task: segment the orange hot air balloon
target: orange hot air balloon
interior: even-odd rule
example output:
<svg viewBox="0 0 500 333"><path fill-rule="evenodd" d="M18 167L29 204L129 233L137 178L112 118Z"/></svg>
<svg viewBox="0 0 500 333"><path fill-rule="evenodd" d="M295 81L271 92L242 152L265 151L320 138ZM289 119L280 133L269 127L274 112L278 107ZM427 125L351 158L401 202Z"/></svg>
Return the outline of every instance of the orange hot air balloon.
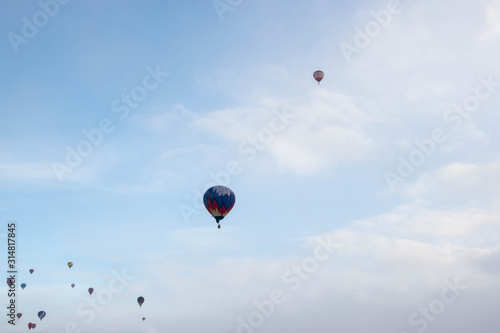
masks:
<svg viewBox="0 0 500 333"><path fill-rule="evenodd" d="M94 289L93 288L89 288L88 291L91 296L94 291Z"/></svg>
<svg viewBox="0 0 500 333"><path fill-rule="evenodd" d="M67 265L70 269L73 265L73 263L72 262L68 262Z"/></svg>
<svg viewBox="0 0 500 333"><path fill-rule="evenodd" d="M316 70L313 74L314 79L318 82L319 85L320 81L324 78L324 72L319 70L317 72Z"/></svg>

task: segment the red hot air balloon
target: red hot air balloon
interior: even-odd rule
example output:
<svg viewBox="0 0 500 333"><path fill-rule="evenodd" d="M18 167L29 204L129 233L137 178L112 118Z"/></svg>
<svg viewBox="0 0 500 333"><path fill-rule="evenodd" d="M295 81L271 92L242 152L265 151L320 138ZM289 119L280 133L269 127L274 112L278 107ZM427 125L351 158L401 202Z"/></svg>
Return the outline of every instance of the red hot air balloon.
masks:
<svg viewBox="0 0 500 333"><path fill-rule="evenodd" d="M145 300L144 297L140 296L141 297L138 297L137 301L141 308Z"/></svg>
<svg viewBox="0 0 500 333"><path fill-rule="evenodd" d="M94 291L94 289L93 288L89 288L88 291L91 296Z"/></svg>
<svg viewBox="0 0 500 333"><path fill-rule="evenodd" d="M204 204L209 213L215 218L217 223L221 220L230 212L233 207L235 203L235 195L233 191L227 187L223 186L213 186L206 191L203 198ZM220 228L220 225L217 226Z"/></svg>
<svg viewBox="0 0 500 333"><path fill-rule="evenodd" d="M22 313L17 313L17 317L19 320L22 316Z"/></svg>
<svg viewBox="0 0 500 333"><path fill-rule="evenodd" d="M317 71L315 71L313 75L314 79L318 82L319 85L320 81L324 78L324 72L319 70Z"/></svg>
<svg viewBox="0 0 500 333"><path fill-rule="evenodd" d="M28 323L28 328L31 330L33 328L33 324L31 323L32 322Z"/></svg>

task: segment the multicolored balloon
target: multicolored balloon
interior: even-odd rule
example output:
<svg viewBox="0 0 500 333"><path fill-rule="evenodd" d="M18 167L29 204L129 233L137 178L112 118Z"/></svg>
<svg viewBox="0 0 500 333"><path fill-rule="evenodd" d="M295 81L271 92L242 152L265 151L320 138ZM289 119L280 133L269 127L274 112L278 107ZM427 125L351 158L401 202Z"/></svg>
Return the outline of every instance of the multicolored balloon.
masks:
<svg viewBox="0 0 500 333"><path fill-rule="evenodd" d="M72 262L68 262L67 264L70 269L73 265L73 263Z"/></svg>
<svg viewBox="0 0 500 333"><path fill-rule="evenodd" d="M19 320L22 316L22 313L17 313L17 317Z"/></svg>
<svg viewBox="0 0 500 333"><path fill-rule="evenodd" d="M220 228L219 221L223 219L231 210L235 203L235 195L232 190L227 187L223 186L213 186L206 191L203 198L204 204L209 213L215 218L219 228Z"/></svg>
<svg viewBox="0 0 500 333"><path fill-rule="evenodd" d="M137 301L141 308L145 300L144 297L140 296L141 297L138 297Z"/></svg>
<svg viewBox="0 0 500 333"><path fill-rule="evenodd" d="M94 291L94 289L93 288L89 288L88 291L91 296Z"/></svg>
<svg viewBox="0 0 500 333"><path fill-rule="evenodd" d="M26 283L22 283L21 286L23 290L26 286Z"/></svg>
<svg viewBox="0 0 500 333"><path fill-rule="evenodd" d="M35 329L36 328L36 324L34 323L32 323L32 328Z"/></svg>
<svg viewBox="0 0 500 333"><path fill-rule="evenodd" d="M315 71L313 75L314 79L318 82L319 85L320 81L324 78L324 72L319 70L317 71Z"/></svg>
<svg viewBox="0 0 500 333"><path fill-rule="evenodd" d="M72 285L71 283L71 287L74 288L75 286L74 282Z"/></svg>
<svg viewBox="0 0 500 333"><path fill-rule="evenodd" d="M40 318L41 321L46 315L46 312L44 311L39 311L38 313L38 317Z"/></svg>
<svg viewBox="0 0 500 333"><path fill-rule="evenodd" d="M33 274L34 270L32 269L29 270L30 274Z"/></svg>

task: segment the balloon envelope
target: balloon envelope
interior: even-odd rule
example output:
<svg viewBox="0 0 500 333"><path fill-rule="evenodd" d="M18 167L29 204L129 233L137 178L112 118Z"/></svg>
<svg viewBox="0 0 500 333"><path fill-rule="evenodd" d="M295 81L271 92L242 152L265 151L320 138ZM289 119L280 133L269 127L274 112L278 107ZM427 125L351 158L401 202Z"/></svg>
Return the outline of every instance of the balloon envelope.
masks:
<svg viewBox="0 0 500 333"><path fill-rule="evenodd" d="M28 325L28 327L30 330L33 326L34 325L30 322Z"/></svg>
<svg viewBox="0 0 500 333"><path fill-rule="evenodd" d="M71 287L74 288L75 286L74 282L72 285L71 283Z"/></svg>
<svg viewBox="0 0 500 333"><path fill-rule="evenodd" d="M32 327L33 329L37 326L36 325L35 323L32 323Z"/></svg>
<svg viewBox="0 0 500 333"><path fill-rule="evenodd" d="M140 306L141 307L145 300L144 297L140 296L141 297L138 297L137 301Z"/></svg>
<svg viewBox="0 0 500 333"><path fill-rule="evenodd" d="M227 187L223 186L213 186L206 191L203 198L204 204L209 213L216 219L217 223L221 220L230 212L233 207L235 203L235 195L233 191Z"/></svg>
<svg viewBox="0 0 500 333"><path fill-rule="evenodd" d="M68 262L67 264L70 269L73 265L73 263L72 262Z"/></svg>
<svg viewBox="0 0 500 333"><path fill-rule="evenodd" d="M44 311L40 311L39 313L38 311L38 316L40 319L41 320L46 316L46 312Z"/></svg>
<svg viewBox="0 0 500 333"><path fill-rule="evenodd" d="M18 319L22 317L22 313L17 313L17 317Z"/></svg>
<svg viewBox="0 0 500 333"><path fill-rule="evenodd" d="M144 317L142 319L144 322L146 318Z"/></svg>
<svg viewBox="0 0 500 333"><path fill-rule="evenodd" d="M88 291L91 296L94 291L94 289L93 288L89 288Z"/></svg>
<svg viewBox="0 0 500 333"><path fill-rule="evenodd" d="M21 286L23 290L26 286L26 283L22 283Z"/></svg>
<svg viewBox="0 0 500 333"><path fill-rule="evenodd" d="M15 280L10 278L8 278L7 280L7 284L10 288L12 285L15 285Z"/></svg>
<svg viewBox="0 0 500 333"><path fill-rule="evenodd" d="M35 270L31 269L28 271L32 274L34 271Z"/></svg>
<svg viewBox="0 0 500 333"><path fill-rule="evenodd" d="M314 79L319 83L324 77L324 72L319 70L317 71L315 71L313 75Z"/></svg>

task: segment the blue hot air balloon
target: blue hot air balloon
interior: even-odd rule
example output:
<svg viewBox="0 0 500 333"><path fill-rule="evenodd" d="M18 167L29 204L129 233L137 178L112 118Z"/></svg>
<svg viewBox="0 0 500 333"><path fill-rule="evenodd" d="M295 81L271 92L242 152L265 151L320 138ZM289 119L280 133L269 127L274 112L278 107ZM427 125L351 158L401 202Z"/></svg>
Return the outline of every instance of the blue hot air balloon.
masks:
<svg viewBox="0 0 500 333"><path fill-rule="evenodd" d="M46 312L44 311L40 311L39 313L38 311L38 316L40 319L41 320L46 316Z"/></svg>
<svg viewBox="0 0 500 333"><path fill-rule="evenodd" d="M218 228L220 228L219 221L223 219L231 210L235 203L235 195L233 191L227 187L223 186L213 186L206 191L203 198L204 204L209 213L215 218L218 224Z"/></svg>

